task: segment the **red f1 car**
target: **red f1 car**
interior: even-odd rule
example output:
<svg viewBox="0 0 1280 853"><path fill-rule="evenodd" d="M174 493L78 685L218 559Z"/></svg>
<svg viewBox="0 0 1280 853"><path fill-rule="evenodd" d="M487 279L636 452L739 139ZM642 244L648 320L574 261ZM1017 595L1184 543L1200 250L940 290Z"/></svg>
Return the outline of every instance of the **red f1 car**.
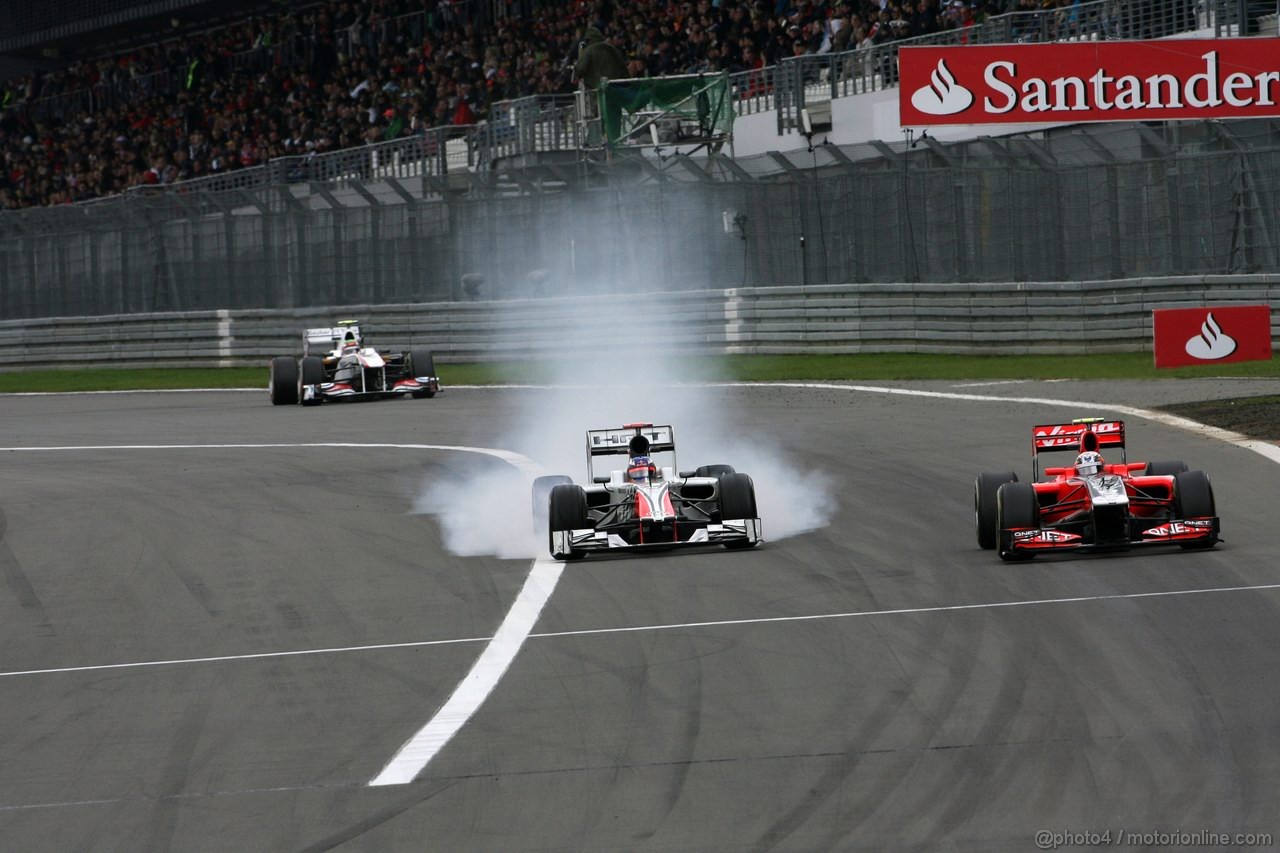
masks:
<svg viewBox="0 0 1280 853"><path fill-rule="evenodd" d="M1002 560L1025 560L1045 552L1128 549L1140 545L1177 544L1186 549L1212 548L1219 540L1220 524L1209 479L1205 472L1188 470L1184 462L1126 462L1124 421L1085 417L1068 424L1036 425L1033 430L1033 482L1019 482L1014 472L980 473L975 484L975 511L979 546L997 550ZM1042 481L1039 460L1041 452L1073 451L1079 454L1074 466L1044 468ZM1120 463L1108 463L1101 454L1119 451Z"/></svg>

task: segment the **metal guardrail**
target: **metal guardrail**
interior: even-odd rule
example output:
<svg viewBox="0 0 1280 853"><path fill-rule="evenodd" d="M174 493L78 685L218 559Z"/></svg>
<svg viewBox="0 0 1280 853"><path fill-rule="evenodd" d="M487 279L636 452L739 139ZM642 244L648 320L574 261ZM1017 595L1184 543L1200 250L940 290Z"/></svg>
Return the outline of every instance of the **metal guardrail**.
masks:
<svg viewBox="0 0 1280 853"><path fill-rule="evenodd" d="M1150 351L1152 309L1250 303L1280 304L1280 274L1042 283L878 284L773 287L652 294L645 299L646 318L658 344L683 352L768 354L878 352L1050 354ZM0 322L0 346L6 354L5 369L48 367L262 365L271 356L298 352L301 328L342 316L357 316L377 347L427 347L443 362L550 357L608 345L616 339L616 326L599 318L631 312L634 298L617 296L510 301L347 306L330 308L145 314ZM1280 317L1273 320L1273 338L1280 338ZM566 341L563 328L583 329Z"/></svg>

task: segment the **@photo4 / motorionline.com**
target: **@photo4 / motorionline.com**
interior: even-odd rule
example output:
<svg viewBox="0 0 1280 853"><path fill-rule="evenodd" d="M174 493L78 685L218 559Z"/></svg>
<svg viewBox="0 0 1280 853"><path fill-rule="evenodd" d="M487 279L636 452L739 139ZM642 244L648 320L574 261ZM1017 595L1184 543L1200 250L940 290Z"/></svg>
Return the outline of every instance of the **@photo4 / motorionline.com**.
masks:
<svg viewBox="0 0 1280 853"><path fill-rule="evenodd" d="M1176 830L1164 831L1133 831L1120 828L1100 831L1058 831L1042 830L1036 833L1034 841L1039 850L1054 850L1075 847L1152 847L1164 849L1184 847L1206 847L1219 846L1232 848L1251 847L1269 847L1273 845L1274 833L1222 832L1207 830L1185 831Z"/></svg>

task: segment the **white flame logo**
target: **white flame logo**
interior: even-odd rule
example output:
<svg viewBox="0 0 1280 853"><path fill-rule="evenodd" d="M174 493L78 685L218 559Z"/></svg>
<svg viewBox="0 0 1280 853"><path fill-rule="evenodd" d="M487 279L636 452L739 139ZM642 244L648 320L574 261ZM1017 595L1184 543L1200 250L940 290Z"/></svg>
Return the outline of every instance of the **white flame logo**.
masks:
<svg viewBox="0 0 1280 853"><path fill-rule="evenodd" d="M919 111L933 115L951 115L964 111L974 102L974 96L969 90L959 85L946 65L945 60L940 59L936 68L931 75L931 84L920 88L912 94L911 103Z"/></svg>
<svg viewBox="0 0 1280 853"><path fill-rule="evenodd" d="M1211 311L1202 325L1200 334L1191 338L1186 342L1185 349L1188 354L1195 358L1207 360L1215 360L1227 357L1237 349L1237 342L1229 336L1223 333Z"/></svg>

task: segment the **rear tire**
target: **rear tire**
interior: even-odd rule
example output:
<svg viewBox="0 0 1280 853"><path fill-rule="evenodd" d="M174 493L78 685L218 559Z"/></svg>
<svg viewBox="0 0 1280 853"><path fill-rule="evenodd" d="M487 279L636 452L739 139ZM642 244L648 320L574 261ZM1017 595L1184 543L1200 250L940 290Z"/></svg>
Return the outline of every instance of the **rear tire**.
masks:
<svg viewBox="0 0 1280 853"><path fill-rule="evenodd" d="M552 532L567 531L592 527L587 514L587 501L585 491L582 487L570 484L555 485L550 491L549 506L548 543L550 549ZM557 560L580 560L585 554L580 551L571 551L568 555L556 555Z"/></svg>
<svg viewBox="0 0 1280 853"><path fill-rule="evenodd" d="M1174 514L1180 519L1216 516L1216 504L1209 479L1205 473L1197 470L1174 473ZM1216 543L1216 538L1211 540L1178 544L1185 550L1211 549Z"/></svg>
<svg viewBox="0 0 1280 853"><path fill-rule="evenodd" d="M1010 528L1038 528L1040 524L1040 511L1033 486L1028 483L1009 482L1000 486L997 492L997 524L999 535L1003 537L1003 531ZM1034 553L1015 553L1005 550L1005 542L1000 542L1000 558L1006 561L1019 561L1033 559Z"/></svg>
<svg viewBox="0 0 1280 853"><path fill-rule="evenodd" d="M291 357L274 357L270 362L269 394L272 405L289 405L298 403L298 381L299 369L297 361Z"/></svg>
<svg viewBox="0 0 1280 853"><path fill-rule="evenodd" d="M983 549L990 550L996 547L998 539L998 525L996 501L996 494L1001 485L1011 482L1017 482L1017 473L1009 472L991 472L979 474L975 482L975 515L978 544Z"/></svg>
<svg viewBox="0 0 1280 853"><path fill-rule="evenodd" d="M725 475L737 473L733 466L725 464L711 464L713 465L700 466L695 469L695 477L704 477L717 478Z"/></svg>
<svg viewBox="0 0 1280 853"><path fill-rule="evenodd" d="M721 519L753 519L758 517L758 512L753 482L747 474L734 472L720 476L718 483L720 511ZM725 548L732 550L750 549L759 543L755 541L737 541L724 543Z"/></svg>
<svg viewBox="0 0 1280 853"><path fill-rule="evenodd" d="M325 381L323 358L315 356L308 356L301 359L298 383L297 399L304 405L311 406L321 404L322 400L318 392L310 401L303 398L303 386L312 385L318 386Z"/></svg>
<svg viewBox="0 0 1280 853"><path fill-rule="evenodd" d="M1149 476L1170 476L1189 471L1186 465L1183 461L1159 461L1157 462L1148 462L1145 470L1144 475Z"/></svg>
<svg viewBox="0 0 1280 853"><path fill-rule="evenodd" d="M410 372L414 377L425 376L436 377L433 355L430 351L422 350L412 350L409 354L409 364ZM433 398L437 392L431 390L414 391L412 395L415 399L426 399Z"/></svg>

